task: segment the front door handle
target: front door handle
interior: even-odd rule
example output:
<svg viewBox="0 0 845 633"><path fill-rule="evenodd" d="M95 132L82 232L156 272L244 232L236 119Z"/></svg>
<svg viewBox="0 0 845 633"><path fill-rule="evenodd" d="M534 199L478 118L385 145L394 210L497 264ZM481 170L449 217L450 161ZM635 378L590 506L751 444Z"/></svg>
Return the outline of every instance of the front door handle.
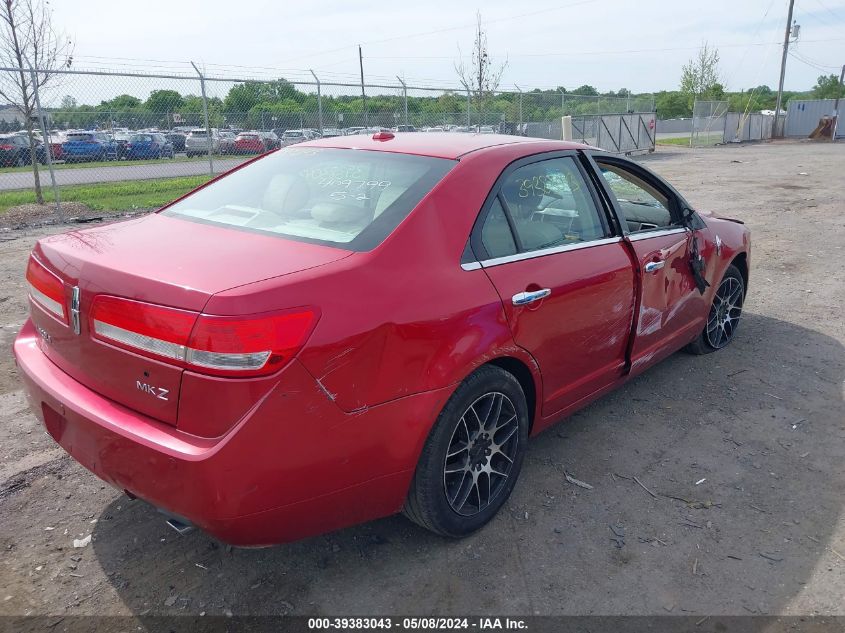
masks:
<svg viewBox="0 0 845 633"><path fill-rule="evenodd" d="M647 273L652 273L663 268L665 265L665 261L662 260L658 261L652 261L647 263L644 267L644 271Z"/></svg>
<svg viewBox="0 0 845 633"><path fill-rule="evenodd" d="M521 292L513 295L512 302L514 306L523 306L542 299L550 295L551 293L551 289L546 288L541 290Z"/></svg>

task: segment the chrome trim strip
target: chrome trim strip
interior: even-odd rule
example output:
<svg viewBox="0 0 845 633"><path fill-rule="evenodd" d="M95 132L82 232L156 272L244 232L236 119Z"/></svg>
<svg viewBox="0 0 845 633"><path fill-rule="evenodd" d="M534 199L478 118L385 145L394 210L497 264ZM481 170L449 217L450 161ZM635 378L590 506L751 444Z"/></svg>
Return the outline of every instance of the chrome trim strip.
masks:
<svg viewBox="0 0 845 633"><path fill-rule="evenodd" d="M621 242L621 238L617 236L615 237L606 238L585 242L572 244L568 244L550 248L527 252L486 260L479 262L481 267L486 268L528 259L530 259L598 246Z"/></svg>
<svg viewBox="0 0 845 633"><path fill-rule="evenodd" d="M78 286L74 286L72 290L71 307L70 312L72 329L76 335L79 335L81 330L80 317L80 290Z"/></svg>
<svg viewBox="0 0 845 633"><path fill-rule="evenodd" d="M676 227L674 228L666 229L655 231L653 230L645 231L641 233L629 234L628 237L629 241L636 241L674 234L678 234L686 232L688 229L684 227Z"/></svg>
<svg viewBox="0 0 845 633"><path fill-rule="evenodd" d="M187 348L184 346L127 330L99 320L93 319L94 333L104 338L109 339L168 358L184 362Z"/></svg>
<svg viewBox="0 0 845 633"><path fill-rule="evenodd" d="M481 269L481 264L477 261L475 262L461 263L461 268L465 271L471 271Z"/></svg>
<svg viewBox="0 0 845 633"><path fill-rule="evenodd" d="M65 319L64 306L60 303L49 297L30 283L29 286L29 292L30 298L34 300L38 305L63 320Z"/></svg>
<svg viewBox="0 0 845 633"><path fill-rule="evenodd" d="M116 341L128 346L156 354L160 356L198 366L221 370L248 371L263 368L271 354L270 351L243 353L224 353L199 350L134 332L94 319L93 324L95 333L105 339Z"/></svg>

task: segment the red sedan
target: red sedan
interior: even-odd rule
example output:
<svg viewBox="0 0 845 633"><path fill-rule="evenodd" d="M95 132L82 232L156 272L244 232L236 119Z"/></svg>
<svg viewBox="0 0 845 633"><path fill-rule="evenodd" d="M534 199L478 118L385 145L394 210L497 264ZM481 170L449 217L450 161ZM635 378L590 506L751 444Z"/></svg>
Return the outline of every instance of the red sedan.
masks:
<svg viewBox="0 0 845 633"><path fill-rule="evenodd" d="M236 138L234 142L234 152L238 154L247 154L264 153L267 149L263 140L259 134L255 133L241 133Z"/></svg>
<svg viewBox="0 0 845 633"><path fill-rule="evenodd" d="M253 546L285 542L402 511L422 526L447 536L462 537L487 523L503 505L517 481L528 438L682 348L701 355L729 345L737 330L749 276L749 231L739 222L694 210L674 188L640 164L577 144L496 135L379 134L343 136L296 145L252 161L147 217L44 238L34 247L27 271L31 312L13 347L32 407L57 443L94 474L172 515L174 526L196 525L226 542Z"/></svg>

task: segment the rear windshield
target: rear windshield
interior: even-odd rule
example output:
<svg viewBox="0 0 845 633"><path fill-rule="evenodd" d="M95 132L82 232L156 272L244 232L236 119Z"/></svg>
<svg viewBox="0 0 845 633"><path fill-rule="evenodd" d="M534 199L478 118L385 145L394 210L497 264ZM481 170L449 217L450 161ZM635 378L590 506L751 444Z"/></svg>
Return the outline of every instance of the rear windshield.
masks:
<svg viewBox="0 0 845 633"><path fill-rule="evenodd" d="M257 139L259 135L255 134L242 134L238 136L238 138L243 139Z"/></svg>
<svg viewBox="0 0 845 633"><path fill-rule="evenodd" d="M205 130L195 130L190 132L191 137L192 136L203 136L203 137L207 136L207 131Z"/></svg>
<svg viewBox="0 0 845 633"><path fill-rule="evenodd" d="M286 131L284 134L285 137L300 137L304 134L300 131Z"/></svg>
<svg viewBox="0 0 845 633"><path fill-rule="evenodd" d="M93 134L87 133L71 133L67 135L68 141L78 141L93 140Z"/></svg>
<svg viewBox="0 0 845 633"><path fill-rule="evenodd" d="M138 143L145 142L151 142L155 139L152 135L146 134L137 134L132 137L130 141Z"/></svg>
<svg viewBox="0 0 845 633"><path fill-rule="evenodd" d="M306 148L298 149L292 147L269 155L191 194L163 211L163 215L281 236L294 240L340 247L363 252L374 248L396 227L456 163L451 160L383 152L342 149Z"/></svg>

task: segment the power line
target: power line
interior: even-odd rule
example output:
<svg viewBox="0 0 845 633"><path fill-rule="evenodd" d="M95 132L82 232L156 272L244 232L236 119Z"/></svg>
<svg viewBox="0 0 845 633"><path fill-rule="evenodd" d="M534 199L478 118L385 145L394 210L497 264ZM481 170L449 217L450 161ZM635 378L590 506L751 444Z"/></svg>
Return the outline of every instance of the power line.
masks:
<svg viewBox="0 0 845 633"><path fill-rule="evenodd" d="M682 47L649 48L637 49L609 50L605 49L595 50L587 50L535 53L509 53L508 58L531 57L583 56L626 54L698 50L700 46L686 46ZM454 56L439 55L441 56L369 56L370 59L403 60L454 59ZM715 48L740 48L752 46L780 46L783 42L771 41L759 42L728 44L715 44ZM845 41L845 38L827 38L823 39L804 40L805 43L840 41Z"/></svg>

